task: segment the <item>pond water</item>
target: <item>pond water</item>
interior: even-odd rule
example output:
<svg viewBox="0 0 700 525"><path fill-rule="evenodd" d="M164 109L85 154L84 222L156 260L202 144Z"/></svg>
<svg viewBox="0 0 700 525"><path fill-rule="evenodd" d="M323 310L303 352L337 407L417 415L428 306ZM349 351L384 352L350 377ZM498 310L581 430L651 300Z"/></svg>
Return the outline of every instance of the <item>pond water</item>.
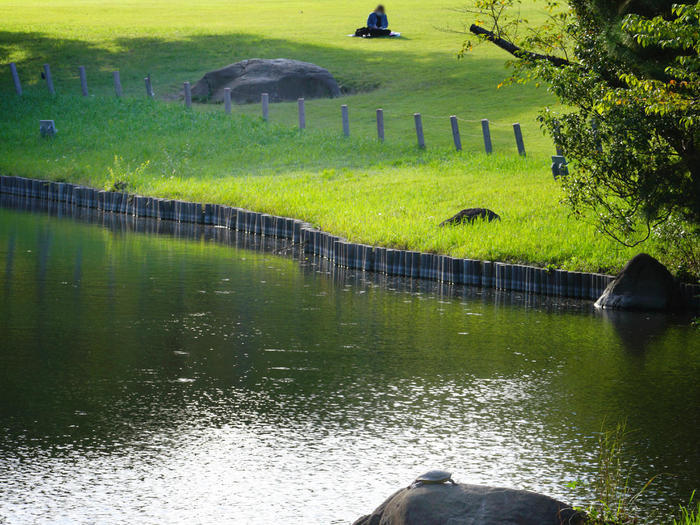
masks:
<svg viewBox="0 0 700 525"><path fill-rule="evenodd" d="M415 282L328 268L323 262L305 259L285 242L266 241L218 229L130 221L116 216L73 218L0 207L0 522L15 523L349 523L429 468L449 468L457 481L523 488L581 503L591 494L586 487L595 470L597 434L603 421L626 420L630 433L624 461L631 465L631 484L638 486L661 472L643 499L645 506L665 512L688 499L693 488L700 488L700 383L700 337L686 320L653 315L603 315L589 305Z"/></svg>

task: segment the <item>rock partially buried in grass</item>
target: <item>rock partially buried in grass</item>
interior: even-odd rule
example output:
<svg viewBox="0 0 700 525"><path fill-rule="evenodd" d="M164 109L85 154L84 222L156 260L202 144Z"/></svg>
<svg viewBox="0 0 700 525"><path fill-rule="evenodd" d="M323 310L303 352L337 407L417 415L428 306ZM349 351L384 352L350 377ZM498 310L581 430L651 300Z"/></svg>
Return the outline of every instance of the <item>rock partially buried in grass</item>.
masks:
<svg viewBox="0 0 700 525"><path fill-rule="evenodd" d="M682 299L679 286L666 267L653 257L647 254L641 253L630 260L614 280L607 287L595 304L599 308L657 311L670 311L682 309Z"/></svg>
<svg viewBox="0 0 700 525"><path fill-rule="evenodd" d="M489 222L496 220L500 221L500 216L491 210L484 208L468 208L462 210L450 218L442 222L439 226L442 227L446 225L456 225L466 223L472 223L478 219L483 219Z"/></svg>
<svg viewBox="0 0 700 525"><path fill-rule="evenodd" d="M443 484L424 484L399 490L378 507L371 515L365 516L356 521L353 525L455 525L459 524L488 525L516 524L521 525L579 525L584 523L584 516L569 505L546 496L526 491L475 485L442 483Z"/></svg>
<svg viewBox="0 0 700 525"><path fill-rule="evenodd" d="M224 88L231 88L231 99L237 103L260 103L262 93L268 93L270 102L293 101L299 98L331 98L340 96L340 89L337 82L328 70L314 64L300 61L280 58L281 59L251 59L242 61L208 73L194 85L191 91L194 98L204 101L219 102L224 101Z"/></svg>

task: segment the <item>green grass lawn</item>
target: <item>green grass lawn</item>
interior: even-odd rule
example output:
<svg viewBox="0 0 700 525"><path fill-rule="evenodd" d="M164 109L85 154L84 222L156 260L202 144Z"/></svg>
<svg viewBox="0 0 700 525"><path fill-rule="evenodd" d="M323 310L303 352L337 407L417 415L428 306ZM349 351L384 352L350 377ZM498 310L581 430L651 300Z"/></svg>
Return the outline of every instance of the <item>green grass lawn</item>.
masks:
<svg viewBox="0 0 700 525"><path fill-rule="evenodd" d="M440 29L462 27L462 16L450 10L460 3L407 1L387 6L391 26L405 35L400 39L365 40L345 37L362 24L373 5L364 2L298 1L108 1L60 0L49 2L0 0L0 172L65 180L103 187L112 179L110 168L140 193L222 203L308 220L323 229L358 241L479 258L555 265L569 269L615 271L635 253L598 234L591 225L570 218L548 168L553 148L534 120L539 107L552 100L545 90L520 86L495 88L507 75L504 52L483 45L462 61L455 59L463 37ZM286 57L313 62L329 69L351 94L340 99L307 101L307 131L296 132L296 103L272 104L270 125L259 120L259 105L235 106L233 117L224 115L221 106L199 106L189 112L172 99L184 81L196 82L207 70L252 57ZM503 217L503 222L442 229L436 225L461 207L489 206ZM478 121L482 118L491 119L495 155L485 156ZM464 152L453 152L448 115L460 116ZM422 112L428 150L416 149L412 113ZM37 120L53 117L60 132L55 140L40 140ZM15 97L7 63L17 62L26 93L21 100ZM58 96L49 99L40 74L42 63L50 63ZM517 157L511 123L521 122L528 158ZM353 137L344 140L340 128L340 104L349 104ZM386 143L377 143L374 116L377 107L385 109ZM79 97L78 65L87 67L91 97ZM114 99L111 71L120 70L126 98ZM142 77L151 73L158 100L146 100ZM659 256L659 247L649 243L643 249ZM529 19L539 15L530 7Z"/></svg>

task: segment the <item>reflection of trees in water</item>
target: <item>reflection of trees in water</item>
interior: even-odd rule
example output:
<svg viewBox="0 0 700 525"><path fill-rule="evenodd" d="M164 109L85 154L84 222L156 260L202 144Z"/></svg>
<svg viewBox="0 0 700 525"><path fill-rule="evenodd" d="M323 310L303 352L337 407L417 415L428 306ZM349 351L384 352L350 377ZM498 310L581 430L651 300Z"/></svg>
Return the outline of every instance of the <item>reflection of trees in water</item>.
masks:
<svg viewBox="0 0 700 525"><path fill-rule="evenodd" d="M5 260L5 293L9 294L11 286L13 274L13 270L14 256L16 241L16 233L13 229L8 235L7 244L7 248Z"/></svg>
<svg viewBox="0 0 700 525"><path fill-rule="evenodd" d="M700 384L696 381L700 360L700 340L689 326L690 319L681 315L651 312L630 312L614 310L600 310L598 316L613 328L626 353L619 358L625 368L618 363L612 378L605 377L606 395L618 400L620 418L627 418L630 432L625 446L637 461L637 470L643 467L651 469L650 475L663 474L655 482L655 487L663 487L664 491L682 493L688 488L689 479L680 473L688 467L700 463L700 415L695 407L700 396Z"/></svg>
<svg viewBox="0 0 700 525"><path fill-rule="evenodd" d="M661 313L628 312L619 310L600 309L600 317L613 326L623 346L630 354L643 356L651 344L665 333L672 321L668 315Z"/></svg>
<svg viewBox="0 0 700 525"><path fill-rule="evenodd" d="M625 349L632 354L642 356L657 340L661 339L668 329L674 324L678 324L682 319L675 315L661 312L636 312L606 309L599 309L599 316L614 327L616 333Z"/></svg>

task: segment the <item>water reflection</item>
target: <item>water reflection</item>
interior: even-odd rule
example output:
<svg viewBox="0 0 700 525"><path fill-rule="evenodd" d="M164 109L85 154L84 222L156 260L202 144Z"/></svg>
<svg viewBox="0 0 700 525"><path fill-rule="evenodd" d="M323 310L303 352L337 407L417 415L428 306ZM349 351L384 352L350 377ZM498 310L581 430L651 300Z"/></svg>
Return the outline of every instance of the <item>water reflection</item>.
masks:
<svg viewBox="0 0 700 525"><path fill-rule="evenodd" d="M667 330L680 323L690 324L690 317L685 318L682 314L672 314L652 312L645 313L610 310L600 310L599 315L614 327L623 345L629 353L643 355L657 341L662 339Z"/></svg>
<svg viewBox="0 0 700 525"><path fill-rule="evenodd" d="M16 235L13 231L7 238L7 245L5 259L5 292L9 294L9 288L12 281L12 277L14 257L16 239Z"/></svg>
<svg viewBox="0 0 700 525"><path fill-rule="evenodd" d="M675 506L697 486L700 420L691 400L700 399L698 335L670 317L659 329L638 334L644 352L629 351L620 327L633 327L635 317L607 321L591 305L390 278L340 270L296 252L288 243L246 236L225 230L87 214L59 220L65 208L38 215L0 209L0 255L6 262L0 306L0 517L26 522L49 521L59 515L69 522L137 522L345 523L372 509L387 495L430 467L450 467L457 480L528 488L568 499L567 481L589 478L601 419L626 417L635 431L627 460L639 459L632 481L641 483L657 472L673 472L650 492L650 504Z"/></svg>

